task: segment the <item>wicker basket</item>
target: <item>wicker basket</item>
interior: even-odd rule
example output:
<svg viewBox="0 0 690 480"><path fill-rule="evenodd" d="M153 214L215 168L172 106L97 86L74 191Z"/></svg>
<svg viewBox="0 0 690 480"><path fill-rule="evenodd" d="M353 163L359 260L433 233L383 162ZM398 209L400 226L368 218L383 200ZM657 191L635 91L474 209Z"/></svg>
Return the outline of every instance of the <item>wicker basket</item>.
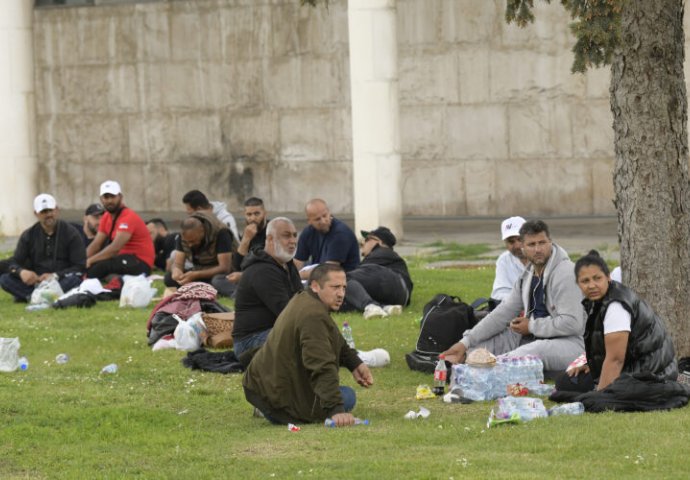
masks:
<svg viewBox="0 0 690 480"><path fill-rule="evenodd" d="M234 312L225 312L221 313L206 313L202 314L202 318L206 326L207 332L207 338L203 340L206 345L216 347L214 338L219 336L225 339L231 338L235 314ZM224 345L227 341L226 339L223 343Z"/></svg>

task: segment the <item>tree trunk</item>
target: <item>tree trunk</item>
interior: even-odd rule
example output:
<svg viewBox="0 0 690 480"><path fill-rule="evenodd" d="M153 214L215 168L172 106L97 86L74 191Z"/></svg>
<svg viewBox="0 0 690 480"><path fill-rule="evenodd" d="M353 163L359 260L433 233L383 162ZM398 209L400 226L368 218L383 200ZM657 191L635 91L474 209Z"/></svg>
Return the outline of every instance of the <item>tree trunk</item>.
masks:
<svg viewBox="0 0 690 480"><path fill-rule="evenodd" d="M684 60L683 0L627 0L623 5L621 24L621 44L612 63L611 102L615 140L616 163L614 173L615 204L617 209L623 280L641 295L664 320L672 336L678 357L690 356L690 204L688 176L687 101L683 66Z"/></svg>

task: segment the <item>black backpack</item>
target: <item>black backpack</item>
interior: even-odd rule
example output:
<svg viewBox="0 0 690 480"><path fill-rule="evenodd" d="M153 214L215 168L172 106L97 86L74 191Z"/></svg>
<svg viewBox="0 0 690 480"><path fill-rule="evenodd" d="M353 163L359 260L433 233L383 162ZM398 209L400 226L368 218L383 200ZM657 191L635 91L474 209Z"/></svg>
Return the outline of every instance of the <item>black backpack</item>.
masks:
<svg viewBox="0 0 690 480"><path fill-rule="evenodd" d="M465 303L458 297L445 294L438 294L424 306L419 335L415 351L406 355L406 360L410 369L429 373L433 372L438 359L438 355L449 348L461 339L464 331L471 328L477 323L473 308Z"/></svg>

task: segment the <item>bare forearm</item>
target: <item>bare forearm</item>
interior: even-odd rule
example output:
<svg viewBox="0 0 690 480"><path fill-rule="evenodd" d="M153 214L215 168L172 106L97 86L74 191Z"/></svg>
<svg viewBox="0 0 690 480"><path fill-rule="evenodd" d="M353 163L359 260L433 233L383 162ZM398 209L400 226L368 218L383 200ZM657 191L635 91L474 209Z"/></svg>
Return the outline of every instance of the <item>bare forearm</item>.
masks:
<svg viewBox="0 0 690 480"><path fill-rule="evenodd" d="M624 363L623 360L609 358L607 357L604 361L601 374L597 388L599 390L604 389L620 376Z"/></svg>

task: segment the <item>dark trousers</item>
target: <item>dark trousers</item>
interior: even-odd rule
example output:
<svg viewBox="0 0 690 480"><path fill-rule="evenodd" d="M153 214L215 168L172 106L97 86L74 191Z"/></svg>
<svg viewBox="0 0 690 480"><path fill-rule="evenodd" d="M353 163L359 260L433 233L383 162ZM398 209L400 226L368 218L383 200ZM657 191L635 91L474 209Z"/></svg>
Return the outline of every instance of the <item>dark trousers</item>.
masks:
<svg viewBox="0 0 690 480"><path fill-rule="evenodd" d="M12 263L12 259L11 257L6 259L0 260L0 274L9 273L9 269Z"/></svg>
<svg viewBox="0 0 690 480"><path fill-rule="evenodd" d="M259 410L270 423L277 424L302 423L297 419L292 419L286 412L273 410L264 399L252 391L244 387L245 396L248 402ZM343 386L338 386L343 400L343 405L345 412L351 412L354 408L356 404L356 393L351 387Z"/></svg>
<svg viewBox="0 0 690 480"><path fill-rule="evenodd" d="M365 264L347 273L347 287L344 307L341 311L355 310L363 311L368 304L374 303L380 305L406 305L408 297L407 289L400 275L391 269L375 264Z"/></svg>
<svg viewBox="0 0 690 480"><path fill-rule="evenodd" d="M87 277L102 279L112 274L123 275L137 275L144 274L149 275L151 271L151 267L134 255L130 254L119 255L93 264L87 271Z"/></svg>
<svg viewBox="0 0 690 480"><path fill-rule="evenodd" d="M18 301L26 302L29 301L35 287L26 284L20 279L10 274L6 273L1 275L0 276L0 286L14 297ZM59 283L62 289L65 293L77 286L81 283L81 275L68 275L60 279Z"/></svg>

